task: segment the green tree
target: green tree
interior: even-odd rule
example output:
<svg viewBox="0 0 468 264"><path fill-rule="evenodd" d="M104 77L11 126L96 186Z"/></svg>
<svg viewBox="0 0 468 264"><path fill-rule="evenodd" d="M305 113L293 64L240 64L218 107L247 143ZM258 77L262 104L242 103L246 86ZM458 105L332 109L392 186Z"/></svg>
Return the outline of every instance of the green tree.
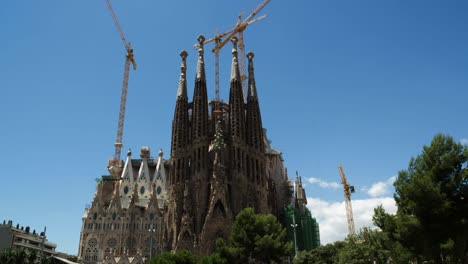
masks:
<svg viewBox="0 0 468 264"><path fill-rule="evenodd" d="M341 251L344 246L345 246L346 242L342 241L336 241L338 242L328 244L308 251L300 251L293 261L293 264L306 264L310 263L319 264L331 264L338 263L339 252Z"/></svg>
<svg viewBox="0 0 468 264"><path fill-rule="evenodd" d="M33 251L29 253L27 257L28 263L34 263L36 261L37 257L36 251Z"/></svg>
<svg viewBox="0 0 468 264"><path fill-rule="evenodd" d="M391 255L390 247L388 243L388 239L385 233L377 230L373 230L369 228L362 228L359 233L354 236L351 236L346 239L345 245L342 249L339 254L339 259L338 263L347 263L351 264L356 263L374 263L374 261L377 263L386 263Z"/></svg>
<svg viewBox="0 0 468 264"><path fill-rule="evenodd" d="M298 253L293 260L293 264L300 264L317 263L313 261L313 257L314 257L311 252L312 251L308 251L304 250L305 251L299 251Z"/></svg>
<svg viewBox="0 0 468 264"><path fill-rule="evenodd" d="M227 260L222 257L221 256L219 253L216 252L208 256L203 257L197 262L200 264L226 264L228 263Z"/></svg>
<svg viewBox="0 0 468 264"><path fill-rule="evenodd" d="M8 249L6 250L0 254L0 263L3 264L16 264L20 263L25 264L50 264L51 262L50 258L46 256L45 256L38 258L37 255L36 251L28 251L28 252L21 249Z"/></svg>
<svg viewBox="0 0 468 264"><path fill-rule="evenodd" d="M293 243L287 241L286 229L281 225L273 215L259 214L255 214L253 208L246 208L239 213L234 221L229 239L227 243L221 241L217 241L217 247L221 257L225 258L230 263L279 263L290 255L293 249Z"/></svg>
<svg viewBox="0 0 468 264"><path fill-rule="evenodd" d="M389 215L381 208L376 209L374 217L374 223L387 233L390 238L400 243L404 247L408 249L421 260L432 261L436 263L468 263L468 172L467 168L468 148L454 141L452 137L438 134L434 138L429 146L424 146L421 154L410 160L408 168L399 172L398 177L394 184L395 188L395 198L398 208L396 215Z"/></svg>

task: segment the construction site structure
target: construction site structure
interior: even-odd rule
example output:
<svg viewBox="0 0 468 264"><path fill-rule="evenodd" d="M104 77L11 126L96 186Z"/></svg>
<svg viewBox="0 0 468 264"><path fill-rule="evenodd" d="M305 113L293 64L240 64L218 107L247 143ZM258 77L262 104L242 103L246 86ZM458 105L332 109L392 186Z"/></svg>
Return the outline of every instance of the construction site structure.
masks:
<svg viewBox="0 0 468 264"><path fill-rule="evenodd" d="M354 186L350 185L347 181L346 177L341 164L339 164L338 167L342 182L344 191L345 204L347 217L348 231L349 236L351 236L355 235L355 229L351 200L351 193L355 192Z"/></svg>
<svg viewBox="0 0 468 264"><path fill-rule="evenodd" d="M120 158L122 146L123 146L122 142L124 125L125 117L127 94L128 90L128 83L130 67L131 63L135 71L137 66L134 57L134 53L130 43L126 39L110 2L110 0L105 0L112 17L115 25L120 35L122 41L126 50L123 81L121 94L119 114L116 142L114 143L115 149L114 157L109 161L108 165L108 169L111 175L115 176L119 175L122 171L123 167L123 163Z"/></svg>
<svg viewBox="0 0 468 264"><path fill-rule="evenodd" d="M230 41L237 33L238 37L239 61L238 61L240 70L242 87L243 92L244 100L245 101L247 97L246 84L247 77L247 73L245 65L245 49L243 33L247 27L251 24L256 22L266 17L266 15L261 16L255 19L254 20L255 16L272 0L264 0L243 22L241 19L241 14L239 17L235 27L221 34L217 34L212 38L205 41L204 44L215 41L215 46L212 51L215 56L215 92L216 100L220 101L219 100L219 52L224 45ZM223 40L221 39L225 36L228 36Z"/></svg>
<svg viewBox="0 0 468 264"><path fill-rule="evenodd" d="M313 216L307 206L307 196L302 184L302 178L296 170L296 179L294 182L290 181L290 187L293 187L293 191L292 195L291 204L284 208L283 218L281 218L282 222L286 228L287 236L290 241L294 242L295 248L295 252L307 250L308 251L316 248L320 246L320 235L319 224Z"/></svg>

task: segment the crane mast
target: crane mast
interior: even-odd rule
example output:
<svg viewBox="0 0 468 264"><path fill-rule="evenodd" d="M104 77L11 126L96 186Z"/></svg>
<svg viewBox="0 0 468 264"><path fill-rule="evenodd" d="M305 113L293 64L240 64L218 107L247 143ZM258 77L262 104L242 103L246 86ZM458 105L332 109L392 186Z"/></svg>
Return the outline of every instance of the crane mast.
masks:
<svg viewBox="0 0 468 264"><path fill-rule="evenodd" d="M219 93L220 89L219 80L219 50L213 51L215 60L215 95L214 108L214 112L217 117L221 114L220 105L220 97ZM233 30L230 30L220 34L216 33L214 37L211 38L204 41L203 44L204 45L211 42L215 41L215 48L216 46L217 48L221 41L223 36L230 33ZM195 50L200 48L200 44L198 43L194 45Z"/></svg>
<svg viewBox="0 0 468 264"><path fill-rule="evenodd" d="M216 116L219 116L221 114L220 105L220 95L219 72L219 53L221 49L227 42L226 40L222 45L222 38L227 35L235 31L240 22L240 16L238 22L235 27L227 31L219 34L217 32L214 37L208 39L203 42L204 45L211 42L215 42L215 46L212 51L214 53L215 63L215 99L214 103L215 108L214 111ZM246 72L245 67L245 62L244 58L239 60L240 64L241 78L243 81L247 78L245 72ZM243 41L243 36L240 31L238 35L242 38L242 42L239 41L239 47L242 47L240 57L243 58L245 57L245 53ZM254 23L266 17L266 14L255 19L248 21L247 25ZM199 48L199 44L195 44L194 46L195 50ZM245 87L244 83L243 86L244 95L246 94ZM234 33L232 36L236 35Z"/></svg>
<svg viewBox="0 0 468 264"><path fill-rule="evenodd" d="M213 51L215 59L215 100L218 101L220 100L219 91L219 49L216 49L216 52L214 49ZM223 37L231 32L232 32L233 29L232 29L220 34L216 33L214 37L204 41L203 43L204 45L211 42L215 41L215 47L218 47L221 42ZM199 48L199 44L195 44L195 48Z"/></svg>
<svg viewBox="0 0 468 264"><path fill-rule="evenodd" d="M354 193L354 186L348 184L348 183L341 164L339 164L338 167L341 178L342 184L343 184L345 203L347 218L348 230L348 234L351 236L355 234L355 228L353 215L351 201L351 193Z"/></svg>
<svg viewBox="0 0 468 264"><path fill-rule="evenodd" d="M125 116L126 104L128 89L128 83L130 68L131 63L135 71L137 66L134 58L134 54L130 42L127 42L114 11L110 2L110 0L105 0L112 17L115 25L120 35L122 41L126 50L122 87L119 112L118 126L116 140L114 144L115 150L113 159L109 161L108 168L112 176L118 176L122 169L122 163L120 158L122 146L123 131L124 127Z"/></svg>
<svg viewBox="0 0 468 264"><path fill-rule="evenodd" d="M219 89L220 91L219 78L219 51L215 53L215 99L218 103L220 99ZM221 38L217 38L219 39L216 39L216 44L214 45L219 45L220 41L221 43Z"/></svg>
<svg viewBox="0 0 468 264"><path fill-rule="evenodd" d="M223 34L228 36L222 41L216 44L214 49L212 50L215 55L216 56L221 48L229 41L231 40L234 35L238 35L239 58L238 58L241 77L241 81L243 90L244 98L245 102L247 93L246 88L247 88L246 81L247 77L245 63L245 49L243 33L247 26L260 20L266 17L266 15L261 16L256 19L253 18L272 0L265 0L260 4L259 4L255 10L251 13L249 15L244 21L241 20L241 16L238 17L238 21L234 28ZM219 73L219 68L215 70Z"/></svg>

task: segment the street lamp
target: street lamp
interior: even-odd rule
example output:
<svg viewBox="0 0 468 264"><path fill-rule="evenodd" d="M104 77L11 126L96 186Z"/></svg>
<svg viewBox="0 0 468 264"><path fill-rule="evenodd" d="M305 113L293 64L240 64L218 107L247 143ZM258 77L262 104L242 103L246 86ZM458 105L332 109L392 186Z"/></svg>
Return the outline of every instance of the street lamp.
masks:
<svg viewBox="0 0 468 264"><path fill-rule="evenodd" d="M297 252L298 250L297 246L296 231L297 224L295 222L295 216L294 212L292 216L293 220L293 224L291 224L291 227L293 227L294 240L295 252L295 257L297 256Z"/></svg>
<svg viewBox="0 0 468 264"><path fill-rule="evenodd" d="M153 228L153 224L151 224L151 228L147 230L150 232L150 255L149 260L153 259L152 258L153 244L153 236L156 231L156 230L157 229Z"/></svg>

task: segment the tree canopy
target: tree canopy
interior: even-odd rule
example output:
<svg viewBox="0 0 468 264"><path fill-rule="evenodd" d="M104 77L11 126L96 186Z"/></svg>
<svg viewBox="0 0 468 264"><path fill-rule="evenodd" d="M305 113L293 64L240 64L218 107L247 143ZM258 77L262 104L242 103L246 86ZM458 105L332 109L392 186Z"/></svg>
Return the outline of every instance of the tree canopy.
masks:
<svg viewBox="0 0 468 264"><path fill-rule="evenodd" d="M307 264L311 263L318 264L331 264L338 263L339 259L339 253L346 243L342 241L336 241L338 242L328 244L308 251L300 251L294 259L292 264Z"/></svg>
<svg viewBox="0 0 468 264"><path fill-rule="evenodd" d="M429 146L424 146L422 153L410 160L408 168L399 172L398 177L394 184L395 188L395 200L398 206L397 215L389 215L381 207L375 209L374 223L388 234L388 236L410 250L417 258L438 263L468 263L468 172L467 168L468 148L456 142L449 136L438 134L434 138Z"/></svg>
<svg viewBox="0 0 468 264"><path fill-rule="evenodd" d="M280 263L292 254L293 244L287 240L286 230L277 220L273 215L259 214L255 214L253 208L246 208L239 213L234 221L228 242L218 238L216 252L208 256L199 257L188 251L181 251L173 253L167 252L160 255L151 260L150 264L161 264L165 263L172 264L215 264L238 263Z"/></svg>
<svg viewBox="0 0 468 264"><path fill-rule="evenodd" d="M37 255L36 251L27 251L20 249L9 249L0 253L0 263L5 264L15 264L19 263L26 264L47 264L52 263L50 259L46 256L42 256L42 257Z"/></svg>
<svg viewBox="0 0 468 264"><path fill-rule="evenodd" d="M379 263L468 263L468 147L456 142L449 136L437 134L429 146L424 146L422 152L410 160L408 168L400 171L394 184L395 188L394 196L398 209L395 215L388 214L381 205L374 209L373 223L382 230L364 228L356 235L348 237L345 241L339 241L308 251L300 252L293 260L293 264L312 263L336 263L340 264ZM200 259L183 253L176 257L180 260L174 262L175 256L165 256L169 262L150 262L154 263L198 263L213 264L236 263L283 263L293 253L293 243L287 241L286 231L273 215L255 214L252 208L246 208L238 214L233 225L228 241L217 240L217 251L212 255Z"/></svg>
<svg viewBox="0 0 468 264"><path fill-rule="evenodd" d="M292 253L293 247L292 242L288 242L287 237L286 230L277 220L273 215L261 214L255 214L253 208L246 208L239 213L234 221L228 242L218 241L217 246L222 257L226 258L229 263L247 263L251 262L258 263L280 263L282 259L287 258Z"/></svg>
<svg viewBox="0 0 468 264"><path fill-rule="evenodd" d="M362 228L356 235L348 237L343 241L338 241L334 243L319 247L310 251L301 251L294 260L292 264L304 264L308 263L321 264L355 264L380 263L407 263L412 260L411 256L406 249L402 247L397 243L388 238L387 234L381 231L368 228Z"/></svg>

